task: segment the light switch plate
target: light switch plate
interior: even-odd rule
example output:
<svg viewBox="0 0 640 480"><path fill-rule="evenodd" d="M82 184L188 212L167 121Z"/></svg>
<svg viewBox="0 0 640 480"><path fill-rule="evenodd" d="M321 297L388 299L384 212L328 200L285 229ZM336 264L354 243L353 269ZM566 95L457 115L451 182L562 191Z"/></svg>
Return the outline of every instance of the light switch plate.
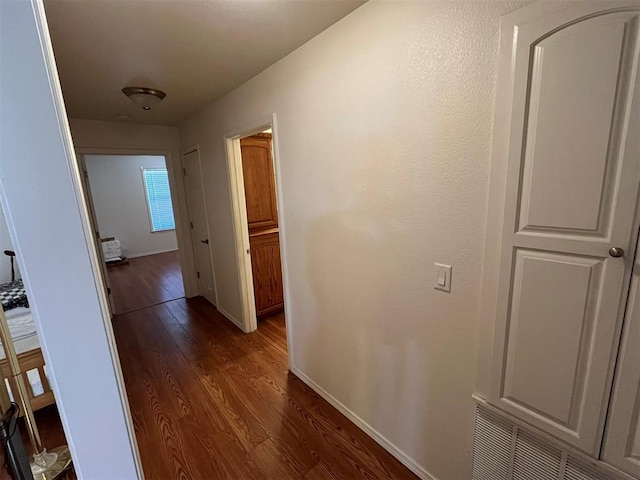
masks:
<svg viewBox="0 0 640 480"><path fill-rule="evenodd" d="M451 292L451 288L452 266L438 263L435 263L435 278L434 287L435 289L447 292Z"/></svg>

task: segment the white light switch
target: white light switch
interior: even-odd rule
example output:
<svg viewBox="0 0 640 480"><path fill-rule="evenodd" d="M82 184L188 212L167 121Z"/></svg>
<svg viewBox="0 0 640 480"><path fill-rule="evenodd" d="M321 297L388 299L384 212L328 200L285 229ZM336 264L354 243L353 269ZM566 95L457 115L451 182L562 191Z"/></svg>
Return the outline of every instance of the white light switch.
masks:
<svg viewBox="0 0 640 480"><path fill-rule="evenodd" d="M437 263L435 265L435 283L434 288L440 290L447 292L451 292L451 278L452 268L450 265L446 265Z"/></svg>

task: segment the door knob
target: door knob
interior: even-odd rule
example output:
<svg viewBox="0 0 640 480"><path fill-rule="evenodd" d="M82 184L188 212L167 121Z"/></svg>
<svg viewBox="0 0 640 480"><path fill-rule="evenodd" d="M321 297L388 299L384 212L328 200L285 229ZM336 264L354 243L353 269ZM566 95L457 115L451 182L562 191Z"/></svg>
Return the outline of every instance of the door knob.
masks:
<svg viewBox="0 0 640 480"><path fill-rule="evenodd" d="M624 255L624 249L623 249L619 247L612 247L609 251L609 255L616 258L623 257Z"/></svg>
<svg viewBox="0 0 640 480"><path fill-rule="evenodd" d="M209 240L208 239L204 239L204 240L199 241L204 244L208 244L207 245L209 244Z"/></svg>

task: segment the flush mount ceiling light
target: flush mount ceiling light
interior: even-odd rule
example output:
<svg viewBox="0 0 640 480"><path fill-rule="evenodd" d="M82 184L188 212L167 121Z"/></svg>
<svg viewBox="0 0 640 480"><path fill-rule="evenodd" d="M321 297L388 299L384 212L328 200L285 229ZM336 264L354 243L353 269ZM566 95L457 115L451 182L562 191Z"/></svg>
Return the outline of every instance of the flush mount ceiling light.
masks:
<svg viewBox="0 0 640 480"><path fill-rule="evenodd" d="M121 90L129 99L140 106L145 110L151 110L152 106L156 105L166 97L166 93L160 90L144 87L126 87Z"/></svg>

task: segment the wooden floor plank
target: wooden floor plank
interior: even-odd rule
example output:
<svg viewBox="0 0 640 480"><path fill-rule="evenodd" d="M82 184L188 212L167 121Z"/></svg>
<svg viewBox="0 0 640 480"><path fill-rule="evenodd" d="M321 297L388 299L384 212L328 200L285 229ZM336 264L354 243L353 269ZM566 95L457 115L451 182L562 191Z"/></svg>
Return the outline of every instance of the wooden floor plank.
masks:
<svg viewBox="0 0 640 480"><path fill-rule="evenodd" d="M310 470L306 465L300 463L289 454L291 453L279 447L272 439L268 439L250 452L258 466L267 478L274 479L283 479L282 480L303 478L306 473Z"/></svg>
<svg viewBox="0 0 640 480"><path fill-rule="evenodd" d="M138 257L129 259L129 264L108 268L108 274L115 307L115 314L121 314L182 297L185 296L178 250L163 253Z"/></svg>

